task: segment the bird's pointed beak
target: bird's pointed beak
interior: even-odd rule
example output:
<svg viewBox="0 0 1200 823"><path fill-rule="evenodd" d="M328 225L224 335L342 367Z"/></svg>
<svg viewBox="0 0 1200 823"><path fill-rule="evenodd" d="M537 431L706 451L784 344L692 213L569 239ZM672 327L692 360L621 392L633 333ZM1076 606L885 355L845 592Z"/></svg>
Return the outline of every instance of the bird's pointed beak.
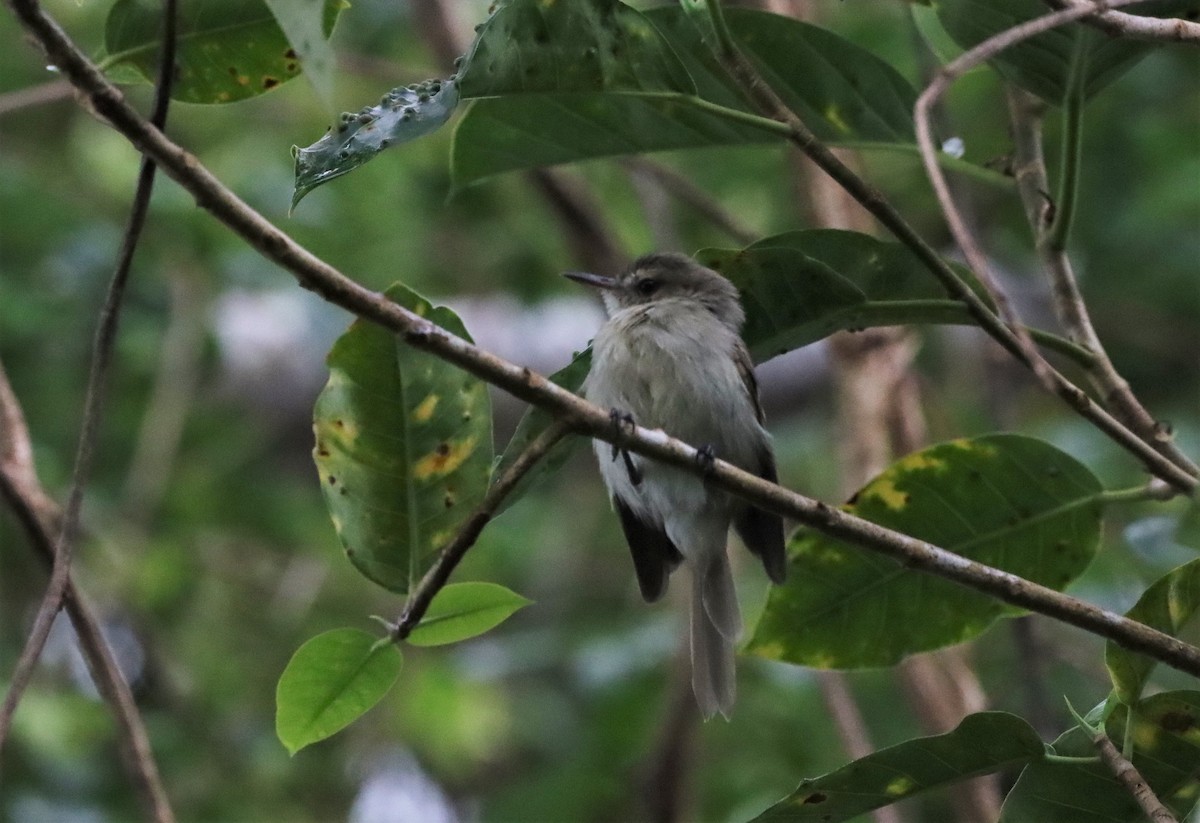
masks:
<svg viewBox="0 0 1200 823"><path fill-rule="evenodd" d="M587 272L573 271L563 272L563 276L578 283L596 288L607 290L615 290L618 286L618 282L616 278L599 275Z"/></svg>

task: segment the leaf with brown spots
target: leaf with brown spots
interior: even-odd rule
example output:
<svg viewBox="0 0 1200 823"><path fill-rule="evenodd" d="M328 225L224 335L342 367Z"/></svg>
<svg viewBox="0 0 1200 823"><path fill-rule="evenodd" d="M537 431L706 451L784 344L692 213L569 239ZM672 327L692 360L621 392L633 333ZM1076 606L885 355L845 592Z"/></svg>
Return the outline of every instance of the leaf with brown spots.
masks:
<svg viewBox="0 0 1200 823"><path fill-rule="evenodd" d="M409 347L392 333L358 320L335 344L329 356L330 378L314 409L315 456L325 500L342 543L353 564L369 578L393 591L404 592L428 568L440 547L446 543L486 491L492 458L490 398L483 383L433 356ZM398 284L385 292L389 298L459 336L470 339L458 318L446 308L436 307Z"/></svg>
<svg viewBox="0 0 1200 823"><path fill-rule="evenodd" d="M1099 546L1102 499L1100 482L1078 461L1048 443L1024 436L999 434L938 444L902 458L861 489L844 509L868 520L1043 585L1062 589L1086 569ZM999 618L1020 613L1005 603L817 532L802 530L790 540L788 583L774 588L747 650L761 656L819 668L855 668L893 665L905 656L965 641L982 633Z"/></svg>
<svg viewBox="0 0 1200 823"><path fill-rule="evenodd" d="M297 53L264 0L180 0L176 54L177 73L171 90L173 99L191 103L211 104L232 102L253 97L273 89L313 67L297 58ZM148 82L156 74L161 26L161 4L126 0L117 0L110 9L105 28L105 55L101 61L102 68L125 81L133 72ZM321 32L321 45L329 38L341 10L347 6L346 0L316 0L319 4L311 9L319 18L311 23L312 30Z"/></svg>
<svg viewBox="0 0 1200 823"><path fill-rule="evenodd" d="M820 777L802 781L795 791L756 817L754 821L844 821L923 792L1040 758L1044 752L1043 744L1029 724L1017 716L1001 712L986 712L967 716L954 730L942 735L913 739L873 753Z"/></svg>

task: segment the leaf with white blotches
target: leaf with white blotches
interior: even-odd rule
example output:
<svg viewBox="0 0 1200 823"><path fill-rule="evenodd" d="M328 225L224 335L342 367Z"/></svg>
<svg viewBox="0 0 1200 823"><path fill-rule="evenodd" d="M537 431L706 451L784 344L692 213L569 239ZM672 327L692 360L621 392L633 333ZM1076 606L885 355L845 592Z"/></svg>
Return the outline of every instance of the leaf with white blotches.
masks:
<svg viewBox="0 0 1200 823"><path fill-rule="evenodd" d="M337 126L329 130L319 141L305 148L294 147L295 179L291 208L295 207L305 195L320 185L345 174L366 163L381 151L391 146L410 141L438 129L453 113L459 102L459 92L455 80L431 80L394 89L384 96L378 105L364 108L356 113L343 113Z"/></svg>

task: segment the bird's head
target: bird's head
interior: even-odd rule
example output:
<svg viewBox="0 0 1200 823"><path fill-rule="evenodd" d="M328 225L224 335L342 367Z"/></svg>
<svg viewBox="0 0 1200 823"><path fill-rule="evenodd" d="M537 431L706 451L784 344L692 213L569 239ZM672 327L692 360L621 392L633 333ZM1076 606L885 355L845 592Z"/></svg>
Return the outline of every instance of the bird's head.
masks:
<svg viewBox="0 0 1200 823"><path fill-rule="evenodd" d="M564 276L574 281L600 289L610 317L623 309L669 301L693 302L702 306L735 331L739 330L745 318L737 289L727 278L684 255L675 253L652 253L638 258L618 276L612 277L583 272L565 272Z"/></svg>

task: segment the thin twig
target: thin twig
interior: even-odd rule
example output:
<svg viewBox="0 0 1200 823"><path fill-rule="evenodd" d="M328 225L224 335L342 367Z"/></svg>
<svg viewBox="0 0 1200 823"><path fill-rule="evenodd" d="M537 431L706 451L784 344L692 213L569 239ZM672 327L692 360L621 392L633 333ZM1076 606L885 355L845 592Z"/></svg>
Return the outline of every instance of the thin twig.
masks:
<svg viewBox="0 0 1200 823"><path fill-rule="evenodd" d="M1186 43L1192 45L1200 45L1200 23L1176 18L1158 18L1113 11L1105 11L1083 19L1085 23L1096 27L1111 35L1134 39ZM1087 6L1092 4L1087 0L1046 0L1050 6L1061 9ZM1108 7L1116 3L1106 3Z"/></svg>
<svg viewBox="0 0 1200 823"><path fill-rule="evenodd" d="M94 683L113 715L121 748L149 817L155 823L173 823L174 816L155 761L147 733L130 687L118 666L98 620L69 576L64 603ZM44 492L34 468L31 441L22 410L0 363L0 498L5 499L24 529L30 544L50 569L56 552L54 534L60 529L61 513L56 503Z"/></svg>
<svg viewBox="0 0 1200 823"><path fill-rule="evenodd" d="M1055 240L1055 227L1060 225L1061 213L1052 221L1046 219L1048 182L1043 147L1041 123L1044 106L1033 96L1010 85L1006 90L1014 144L1014 173L1019 193L1036 240L1035 246L1051 283L1056 313L1068 334L1093 354L1093 362L1086 367L1089 376L1114 413L1146 441L1187 471L1195 473L1195 466L1171 441L1168 434L1139 402L1127 382L1117 371L1095 330L1063 243ZM1077 156L1064 162L1062 191L1074 188L1074 176L1078 160ZM1069 135L1071 120L1079 116L1069 105L1064 113L1068 126L1065 130ZM1065 147L1064 154L1078 152Z"/></svg>
<svg viewBox="0 0 1200 823"><path fill-rule="evenodd" d="M1123 756L1101 726L1092 736L1092 741L1098 750L1101 761L1109 768L1118 781L1134 798L1138 805L1152 823L1178 823L1174 814L1165 807L1130 760Z"/></svg>
<svg viewBox="0 0 1200 823"><path fill-rule="evenodd" d="M1196 478L1142 439L1051 366L1039 355L1024 327L1010 328L908 223L884 197L840 161L786 105L730 40L717 55L756 107L771 121L776 121L785 136L856 199L921 260L952 297L962 302L981 328L1035 375L1065 403L1142 462L1148 471L1188 494L1198 486ZM917 134L923 160L935 169L929 173L941 202L952 204L946 216L982 283L988 283L987 266L975 264L983 256L972 245L961 216L953 207L944 176L940 172L929 132L929 110L953 75L946 74L976 48L947 67L917 102ZM719 30L723 25L719 0L706 0ZM1025 27L1018 27L993 39L1007 46L1029 33L1010 38L1010 33ZM1004 295L993 290L997 305L1004 310ZM700 100L701 108L727 109ZM764 119L746 112L743 116L751 122ZM1113 4L1129 3L1141 0L1113 0ZM1074 19L1083 12L1066 12Z"/></svg>
<svg viewBox="0 0 1200 823"><path fill-rule="evenodd" d="M25 108L41 105L70 98L73 93L73 88L69 82L62 80L56 80L0 94L0 117Z"/></svg>
<svg viewBox="0 0 1200 823"><path fill-rule="evenodd" d="M503 473L493 481L484 498L463 523L456 534L442 550L434 563L410 593L401 615L390 631L392 638L397 641L405 639L419 623L436 594L444 587L453 571L494 516L501 504L528 473L571 429L563 420L555 420L524 448Z"/></svg>
<svg viewBox="0 0 1200 823"><path fill-rule="evenodd" d="M122 492L122 512L127 519L143 528L152 523L161 502L170 486L170 479L187 421L199 383L205 331L204 316L205 299L194 271L172 273L170 280L171 303L169 319L161 343L154 384L139 429Z"/></svg>
<svg viewBox="0 0 1200 823"><path fill-rule="evenodd" d="M1040 17L1007 30L974 47L944 67L920 95L915 107L916 134L925 168L954 237L971 267L984 283L993 289L999 308L1007 305L1001 293L995 290L988 272L988 262L968 228L951 195L945 176L938 165L931 127L931 110L952 83L966 72L1020 41L1110 6L1125 5L1141 0L1112 0L1106 4L1074 8ZM1000 323L1004 336L1017 343L1017 349L1006 346L1020 361L1029 366L1048 388L1125 449L1139 458L1149 471L1187 494L1197 487L1196 468L1188 461L1180 462L1160 451L1161 436L1148 440L1108 412L1046 362L1021 328L1010 318L1011 326ZM983 328L1003 344L990 323Z"/></svg>
<svg viewBox="0 0 1200 823"><path fill-rule="evenodd" d="M31 678L67 589L73 548L77 535L83 492L89 475L104 405L109 369L113 353L125 288L131 264L144 225L153 184L155 164L151 158L143 158L127 227L116 267L105 298L95 335L84 410L68 501L58 537L50 580L14 672L0 712L0 750L6 741L14 713ZM165 123L174 66L175 24L175 0L164 0L163 38L156 97L150 122L158 129Z"/></svg>
<svg viewBox="0 0 1200 823"><path fill-rule="evenodd" d="M697 212L712 224L743 245L750 245L760 236L740 222L705 191L677 171L662 163L639 157L628 157L619 161L621 165L630 170L642 173L652 178L668 193Z"/></svg>
<svg viewBox="0 0 1200 823"><path fill-rule="evenodd" d="M1062 252L1066 249L1073 224L1078 200L1079 176L1082 151L1083 117L1086 100L1085 82L1089 60L1085 38L1077 37L1073 46L1066 97L1063 103L1063 130L1058 191L1053 207L1053 217L1048 228L1039 240L1055 251Z"/></svg>
<svg viewBox="0 0 1200 823"><path fill-rule="evenodd" d="M434 355L563 420L575 432L611 443L618 440L623 448L698 475L704 472L709 483L728 491L762 509L796 519L823 532L893 558L908 567L936 575L1014 605L1056 618L1189 673L1200 677L1200 650L1151 627L995 568L965 558L921 540L888 529L766 481L721 460L702 465L697 449L662 432L637 427L615 432L608 412L553 384L548 378L484 351L353 281L294 241L229 190L199 162L128 106L119 92L33 0L8 0L21 22L63 72L131 143L150 157L222 223L268 259L294 275L300 285L369 322L398 333L406 343Z"/></svg>

